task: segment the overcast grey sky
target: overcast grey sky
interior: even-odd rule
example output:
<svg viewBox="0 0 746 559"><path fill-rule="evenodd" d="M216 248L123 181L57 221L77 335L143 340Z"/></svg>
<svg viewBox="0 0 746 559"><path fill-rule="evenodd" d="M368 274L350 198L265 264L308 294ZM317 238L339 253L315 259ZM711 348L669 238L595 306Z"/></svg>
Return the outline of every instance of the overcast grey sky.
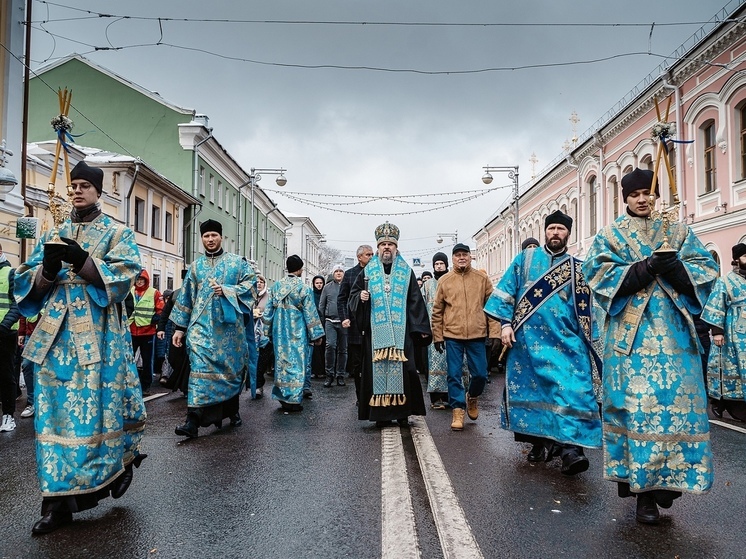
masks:
<svg viewBox="0 0 746 559"><path fill-rule="evenodd" d="M538 156L537 173L562 153L562 144L573 135L569 117L574 110L579 115L578 134L586 130L660 63L686 40L726 4L726 0L680 0L605 2L594 0L467 0L380 0L365 2L356 0L188 1L183 0L129 1L60 0L33 4L32 68L76 52L175 103L208 115L216 137L243 167L286 167L288 192L370 195L415 195L484 189L482 165L520 165L521 185L531 178L531 154ZM458 231L459 240L474 246L471 237L510 195L508 187L455 206L423 214L391 216L389 220L401 228L400 250L407 257L429 259L439 249L450 251L450 240L436 245L436 233ZM373 229L387 218L325 210L271 192L271 197L287 212L309 215L334 247L350 255L361 242L373 243ZM353 199L312 197L322 203L346 203L335 208L347 212L411 212L429 207L395 202L349 204ZM459 198L458 196L412 198L419 203ZM491 187L511 185L507 176L496 175ZM232 21L158 21L156 18ZM261 186L276 188L271 176L265 177ZM117 50L94 50L103 46L128 47ZM99 12L130 18L98 17ZM613 56L604 62L579 63Z"/></svg>

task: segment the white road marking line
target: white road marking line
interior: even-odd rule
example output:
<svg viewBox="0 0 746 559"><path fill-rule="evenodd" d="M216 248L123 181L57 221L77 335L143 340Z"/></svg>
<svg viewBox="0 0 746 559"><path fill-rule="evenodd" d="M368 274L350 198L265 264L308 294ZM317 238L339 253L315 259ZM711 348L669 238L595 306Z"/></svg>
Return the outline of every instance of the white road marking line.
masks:
<svg viewBox="0 0 746 559"><path fill-rule="evenodd" d="M484 559L464 514L425 421L422 417L410 417L412 435L440 541L445 559Z"/></svg>
<svg viewBox="0 0 746 559"><path fill-rule="evenodd" d="M724 422L710 419L710 423L727 428L733 430L743 433L746 433L746 429Z"/></svg>
<svg viewBox="0 0 746 559"><path fill-rule="evenodd" d="M421 559L419 545L415 527L414 514L411 498L406 464L400 430L398 426L384 428L381 435L382 445L381 473L382 501L382 559Z"/></svg>
<svg viewBox="0 0 746 559"><path fill-rule="evenodd" d="M164 393L160 393L152 394L151 396L145 397L143 398L143 402L147 402L167 395L169 394L165 392Z"/></svg>

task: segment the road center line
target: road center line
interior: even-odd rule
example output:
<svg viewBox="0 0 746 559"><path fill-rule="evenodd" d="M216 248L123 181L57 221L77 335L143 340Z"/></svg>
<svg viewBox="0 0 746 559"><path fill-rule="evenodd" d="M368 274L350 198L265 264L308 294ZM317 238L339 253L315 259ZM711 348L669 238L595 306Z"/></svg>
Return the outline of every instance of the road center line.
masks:
<svg viewBox="0 0 746 559"><path fill-rule="evenodd" d="M382 497L382 559L421 559L420 551L415 526L414 513L412 504L405 458L400 429L392 426L382 429L381 477Z"/></svg>
<svg viewBox="0 0 746 559"><path fill-rule="evenodd" d="M156 393L149 396L143 398L143 402L147 402L167 395L169 393L165 392L161 392L163 393Z"/></svg>
<svg viewBox="0 0 746 559"><path fill-rule="evenodd" d="M710 423L723 427L743 433L746 433L746 429L743 428L738 426L732 425L728 423L716 420L715 420L710 419Z"/></svg>
<svg viewBox="0 0 746 559"><path fill-rule="evenodd" d="M414 416L410 418L412 424L411 431L437 530L445 559L484 559L481 551L472 533L431 435L423 417Z"/></svg>

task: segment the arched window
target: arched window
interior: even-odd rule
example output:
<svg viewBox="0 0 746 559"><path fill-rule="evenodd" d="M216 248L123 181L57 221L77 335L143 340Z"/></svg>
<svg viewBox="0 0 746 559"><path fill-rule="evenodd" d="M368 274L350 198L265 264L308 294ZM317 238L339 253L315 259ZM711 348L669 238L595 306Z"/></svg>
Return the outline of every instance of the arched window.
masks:
<svg viewBox="0 0 746 559"><path fill-rule="evenodd" d="M597 231L597 207L596 184L596 177L592 176L589 180L588 184L589 198L589 235L594 236Z"/></svg>
<svg viewBox="0 0 746 559"><path fill-rule="evenodd" d="M715 122L712 120L706 122L702 128L703 148L704 189L704 193L709 193L716 190L716 164L715 149L716 145L715 136Z"/></svg>
<svg viewBox="0 0 746 559"><path fill-rule="evenodd" d="M571 243L576 243L578 236L578 206L577 199L571 201L571 211L570 216L573 220L573 226L571 232Z"/></svg>
<svg viewBox="0 0 746 559"><path fill-rule="evenodd" d="M611 177L609 180L609 187L611 191L611 196L612 202L611 206L612 216L612 220L616 219L619 215L620 207L620 191L618 183L616 177Z"/></svg>
<svg viewBox="0 0 746 559"><path fill-rule="evenodd" d="M740 107L738 112L740 119L740 140L741 162L741 166L740 175L742 179L746 179L746 101Z"/></svg>

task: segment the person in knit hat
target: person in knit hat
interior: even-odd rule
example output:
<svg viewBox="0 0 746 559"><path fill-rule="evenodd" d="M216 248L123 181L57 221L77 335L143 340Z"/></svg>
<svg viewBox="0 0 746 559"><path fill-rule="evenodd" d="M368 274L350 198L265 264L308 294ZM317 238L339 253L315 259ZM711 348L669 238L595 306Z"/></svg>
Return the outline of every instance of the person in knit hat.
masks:
<svg viewBox="0 0 746 559"><path fill-rule="evenodd" d="M448 392L446 356L444 352L438 352L432 344L428 348L427 370L428 378L427 391L430 395L431 409L436 410L448 410ZM433 256L432 261L434 273L433 278L424 284L422 291L429 317L432 318L432 310L439 279L445 275L448 271L449 262L446 253L438 252Z"/></svg>
<svg viewBox="0 0 746 559"><path fill-rule="evenodd" d="M245 314L250 318L255 299L255 272L243 256L223 251L222 242L222 224L210 219L200 224L204 253L191 264L169 318L176 327L171 341L177 348L186 345L191 369L188 382L186 422L175 428L175 434L190 438L197 437L199 427L221 426L224 419L229 419L231 426L238 427L243 423L239 413L239 400L249 362L246 330L253 334L252 325L243 318Z"/></svg>
<svg viewBox="0 0 746 559"><path fill-rule="evenodd" d="M527 456L528 462L542 462L558 455L561 459L561 473L570 476L586 471L590 465L583 448L599 448L601 444L601 422L592 382L593 361L601 361L592 349L592 302L579 269L580 265L568 252L567 245L573 222L571 217L558 210L548 215L545 220L545 242L544 247L524 250L518 253L503 275L484 310L490 316L500 321L502 346L508 347L506 370L506 395L503 401L502 427L513 432L516 442L528 442L533 446Z"/></svg>
<svg viewBox="0 0 746 559"><path fill-rule="evenodd" d="M310 373L308 364L313 356L309 344L317 345L321 343L324 334L311 287L304 285L301 277L304 263L298 255L291 255L286 259L287 276L274 284L269 291L269 297L262 319L271 333L275 357L274 385L271 398L278 401L285 412L298 412L303 410L302 401L305 389L310 391Z"/></svg>
<svg viewBox="0 0 746 559"><path fill-rule="evenodd" d="M740 421L746 421L746 368L744 356L746 352L746 334L743 327L742 307L746 302L746 244L738 243L732 247L732 262L735 269L717 281L701 315L701 319L711 327L713 348L711 348L706 369L707 377L706 384L713 414L720 419L726 411L732 417Z"/></svg>
<svg viewBox="0 0 746 559"><path fill-rule="evenodd" d="M139 466L145 456L141 451L141 441L145 430L146 414L122 305L143 265L134 232L103 213L99 201L103 185L103 171L79 162L71 173L72 212L57 228L62 242L50 242L52 231L44 232L27 261L15 271L13 294L21 314L31 317L40 313L38 324L25 347L23 356L33 363L36 380L34 425L36 436L37 471L42 496L41 519L32 526L33 534L47 534L71 522L74 514L94 507L105 497L123 497L133 479L133 466Z"/></svg>
<svg viewBox="0 0 746 559"><path fill-rule="evenodd" d="M622 178L622 190L627 207L621 216L597 233L582 265L582 271L595 300L608 316L603 367L604 478L616 482L619 497L636 497L636 520L641 523L656 524L661 520L658 507L669 508L683 492L702 494L709 490L713 482L713 462L700 350L692 315L703 307L718 276L718 265L688 225L677 220L664 220L651 216L651 187L655 177L651 171L636 169ZM664 240L668 241L670 249L661 250ZM660 441L665 441L665 452L661 452Z"/></svg>

